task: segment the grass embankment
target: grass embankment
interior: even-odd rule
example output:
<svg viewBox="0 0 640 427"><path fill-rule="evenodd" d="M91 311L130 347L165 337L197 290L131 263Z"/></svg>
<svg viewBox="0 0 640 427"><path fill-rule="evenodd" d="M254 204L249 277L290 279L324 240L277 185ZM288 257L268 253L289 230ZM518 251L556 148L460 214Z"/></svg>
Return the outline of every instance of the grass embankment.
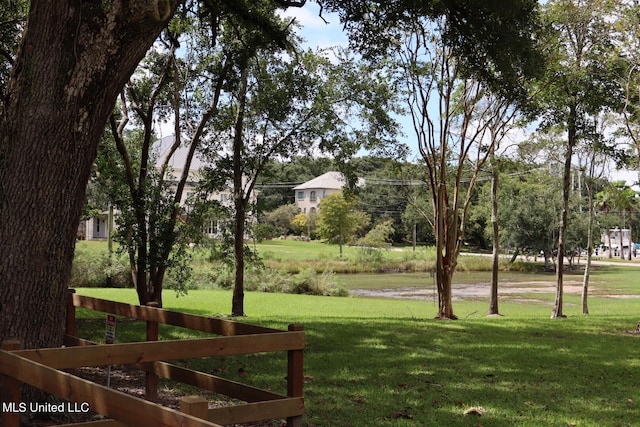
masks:
<svg viewBox="0 0 640 427"><path fill-rule="evenodd" d="M582 316L573 296L566 301L567 319L550 320L551 307L546 304L505 303L501 305L502 318L485 318L486 302L455 302L454 307L461 321L431 321L436 309L432 302L377 299L339 298L260 293L247 293L246 301L247 322L281 328L290 323L304 323L307 337L305 356L306 426L532 426L634 426L640 419L640 363L637 350L640 336L623 332L636 328L638 301L629 299L595 298L590 299L591 316ZM284 393L285 357L282 353L214 358L189 362L192 367ZM231 292L195 290L185 297L175 298L169 293L165 296L165 308L207 315L230 312ZM78 293L133 303L137 301L132 289L79 289ZM117 341L144 337L144 325L127 322L117 325ZM614 290L620 285L630 292L631 284L617 282L618 273L602 270L595 275L605 277L601 285ZM165 339L186 338L184 329L164 327L160 329ZM480 418L463 414L469 407L483 407L484 415ZM105 330L93 330L93 339L101 340ZM238 379L239 367L249 373L245 378ZM164 383L159 389L179 386ZM91 312L80 311L81 316L92 316Z"/></svg>
<svg viewBox="0 0 640 427"><path fill-rule="evenodd" d="M278 292L333 294L344 294L342 288L354 288L351 283L377 277L380 273L401 275L396 277L384 276L386 280L402 283L415 280L404 274L433 272L435 264L435 253L433 248L418 248L415 252L409 247L380 250L368 248L344 247L342 257L337 246L318 242L284 241L274 240L253 245L264 266L248 265L245 271L245 289ZM108 257L106 241L84 241L77 244L70 286L76 287L101 287L107 285L107 276L110 276L111 285L117 287L131 286L127 257L123 255ZM233 285L234 276L232 266L210 259L208 250L195 248L192 252L192 277L189 283L180 282L188 289L230 289ZM472 274L478 273L491 271L491 258L464 255L459 258L457 271L462 274ZM501 264L502 271L541 271L540 264L528 262L509 263L504 259ZM176 286L174 273L170 268L165 279L165 288L170 289ZM343 278L335 284L333 279L334 274L346 275L359 274L350 278ZM427 282L420 276L420 286ZM370 274L368 278L362 274Z"/></svg>

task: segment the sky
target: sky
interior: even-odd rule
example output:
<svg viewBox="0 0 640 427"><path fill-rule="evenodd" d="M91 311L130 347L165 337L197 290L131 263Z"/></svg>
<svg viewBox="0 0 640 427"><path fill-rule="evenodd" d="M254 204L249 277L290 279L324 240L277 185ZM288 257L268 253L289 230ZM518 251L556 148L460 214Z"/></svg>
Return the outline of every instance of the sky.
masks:
<svg viewBox="0 0 640 427"><path fill-rule="evenodd" d="M330 14L323 10L323 17L319 16L319 6L312 2L307 2L303 8L290 8L282 15L295 18L300 27L297 32L304 40L303 47L312 49L339 46L348 47L348 39L342 28L337 14ZM417 140L413 136L413 130L410 117L397 117L404 135L400 141L408 145L413 154L410 158L415 159L418 154ZM625 170L617 171L612 167L610 180L624 180L631 186L639 181L638 172ZM162 137L173 134L172 125L162 125L160 131ZM521 131L511 136L511 143L525 136ZM636 190L640 192L640 188L636 185Z"/></svg>
<svg viewBox="0 0 640 427"><path fill-rule="evenodd" d="M293 17L301 26L297 33L305 40L305 47L313 48L317 47L324 48L340 45L345 47L349 45L347 36L343 31L337 14L329 14L323 11L323 16L327 23L319 15L319 6L315 3L311 2L307 2L305 6L301 8L290 8L283 15ZM636 191L640 191L638 184L639 178L637 171L627 170L616 170L615 167L611 167L610 180L625 180L629 186L634 184ZM398 119L405 135L401 140L408 145L416 156L418 152L416 140L411 137L413 130L409 117L399 117ZM519 135L512 135L512 140L524 137L524 133L520 132Z"/></svg>

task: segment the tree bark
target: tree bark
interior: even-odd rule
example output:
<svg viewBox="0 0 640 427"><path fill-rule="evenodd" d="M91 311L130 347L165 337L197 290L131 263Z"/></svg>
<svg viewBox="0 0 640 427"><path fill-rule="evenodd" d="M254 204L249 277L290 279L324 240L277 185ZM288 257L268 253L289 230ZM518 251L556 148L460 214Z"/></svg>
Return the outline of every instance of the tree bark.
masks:
<svg viewBox="0 0 640 427"><path fill-rule="evenodd" d="M235 279L232 301L232 316L244 316L244 231L244 227L246 215L246 205L243 187L243 178L242 155L244 150L243 131L248 79L249 64L245 63L242 69L240 86L238 96L238 109L235 124L233 144L233 188L235 215L234 248Z"/></svg>
<svg viewBox="0 0 640 427"><path fill-rule="evenodd" d="M587 183L588 194L589 212L588 229L587 256L583 278L583 285L581 298L582 314L589 314L588 305L588 292L590 276L592 256L593 256L593 233L595 218L595 213L592 183Z"/></svg>
<svg viewBox="0 0 640 427"><path fill-rule="evenodd" d="M118 94L175 9L176 1L115 0L110 2L48 1L33 0L27 25L7 92L6 105L0 125L0 286L0 340L19 339L26 348L58 346L62 343L66 292L86 186L104 127Z"/></svg>
<svg viewBox="0 0 640 427"><path fill-rule="evenodd" d="M436 245L436 280L438 295L439 306L436 318L441 319L457 319L453 311L452 300L452 280L455 270L457 255L454 251L455 240L453 243L451 239L457 239L457 233L453 232L449 224L450 216L447 200L447 189L444 180L439 186L435 203L434 210L437 214L435 223ZM454 222L458 218L453 218Z"/></svg>
<svg viewBox="0 0 640 427"><path fill-rule="evenodd" d="M488 315L499 315L498 298L499 251L499 237L498 214L498 201L497 194L499 179L498 171L495 162L494 156L492 154L492 169L491 192L491 196L492 212L491 217L493 241L492 266L492 276L490 300L489 306Z"/></svg>
<svg viewBox="0 0 640 427"><path fill-rule="evenodd" d="M568 132L567 147L565 155L565 159L563 177L563 196L561 218L558 242L557 267L556 270L556 295L551 318L561 318L566 317L563 313L563 286L564 256L566 245L568 222L568 216L571 176L571 165L573 149L576 139L577 123L577 115L576 106L572 105L570 109L568 124Z"/></svg>

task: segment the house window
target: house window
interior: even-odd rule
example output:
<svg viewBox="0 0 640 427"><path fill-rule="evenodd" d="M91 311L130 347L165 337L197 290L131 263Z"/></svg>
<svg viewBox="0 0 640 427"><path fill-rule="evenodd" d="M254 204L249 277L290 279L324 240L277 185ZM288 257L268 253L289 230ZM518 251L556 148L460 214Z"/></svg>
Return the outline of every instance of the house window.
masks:
<svg viewBox="0 0 640 427"><path fill-rule="evenodd" d="M315 191L311 191L310 194L310 200L311 202L315 202L317 200L316 196L316 192Z"/></svg>
<svg viewBox="0 0 640 427"><path fill-rule="evenodd" d="M204 233L210 235L216 234L217 228L217 223L215 220L211 220L207 222L206 221L204 228L205 228Z"/></svg>
<svg viewBox="0 0 640 427"><path fill-rule="evenodd" d="M300 200L304 200L305 196L305 195L304 191L298 191L297 194L297 199Z"/></svg>
<svg viewBox="0 0 640 427"><path fill-rule="evenodd" d="M316 212L316 208L315 207L311 207L310 209L310 213L313 214L317 213Z"/></svg>

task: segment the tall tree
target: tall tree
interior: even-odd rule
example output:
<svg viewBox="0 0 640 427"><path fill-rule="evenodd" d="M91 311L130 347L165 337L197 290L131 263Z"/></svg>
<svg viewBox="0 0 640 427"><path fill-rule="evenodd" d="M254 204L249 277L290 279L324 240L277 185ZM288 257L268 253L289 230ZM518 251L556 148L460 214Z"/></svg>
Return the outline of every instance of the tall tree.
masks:
<svg viewBox="0 0 640 427"><path fill-rule="evenodd" d="M331 63L327 57L313 52L291 51L290 57L272 49L262 48L246 52L242 63L237 66L238 84L230 98L230 104L216 125L220 135L208 145L207 151L214 166L208 173L210 181L218 185L233 182L235 226L235 281L232 314L243 315L243 288L245 223L251 210L253 190L268 164L276 158L283 160L316 149L342 155L346 147L350 151L365 141L371 142L382 134L394 131L393 122L379 123L378 118L386 119L385 107L389 101L373 98L370 94L379 87L384 94L385 87L383 82L363 86L357 78L361 68L346 58L337 65ZM348 117L375 117L370 124L365 120L348 119Z"/></svg>
<svg viewBox="0 0 640 427"><path fill-rule="evenodd" d="M492 95L490 89L478 80L468 77L454 47L447 42L445 36L447 24L445 19L432 21L416 20L413 28L409 28L398 52L400 60L400 81L405 85L405 90L421 157L427 168L427 184L433 206L433 222L436 245L436 278L439 300L438 318L457 318L453 312L451 284L461 246L465 235L467 216L478 175L499 139L497 133L508 121L509 103L501 103L501 97ZM496 138L490 138L490 129L495 126Z"/></svg>
<svg viewBox="0 0 640 427"><path fill-rule="evenodd" d="M638 182L640 182L640 40L637 35L637 30L640 25L640 5L634 1L621 1L617 6L616 11L615 44L621 58L624 62L624 70L619 75L619 81L624 89L624 104L622 110L622 126L619 132L629 143L634 160L628 159L633 165L638 173Z"/></svg>
<svg viewBox="0 0 640 427"><path fill-rule="evenodd" d="M103 130L118 95L139 62L172 15L177 1L115 1L107 3L77 2L50 2L33 0L30 7L28 20L7 86L0 128L0 251L3 255L0 260L0 339L19 338L27 348L57 346L62 342L66 291L73 255L75 238L84 200L85 189Z"/></svg>
<svg viewBox="0 0 640 427"><path fill-rule="evenodd" d="M587 142L584 152L584 161L580 161L580 171L584 176L584 187L586 191L587 201L588 220L587 227L587 257L584 270L581 299L582 313L589 314L588 305L588 295L590 280L592 261L594 250L594 233L596 229L596 193L605 171L607 162L610 161L610 157L606 155L606 151L604 142L605 128L608 123L607 115L603 115L602 117L594 116L594 128L600 130L593 133L591 140Z"/></svg>
<svg viewBox="0 0 640 427"><path fill-rule="evenodd" d="M585 122L589 116L604 111L615 103L620 90L614 79L616 61L611 36L611 27L606 18L611 9L611 3L603 0L556 0L545 4L545 16L553 31L550 51L556 52L550 63L543 85L545 89L543 102L545 124L553 124L566 132L563 175L563 200L558 241L558 255L556 281L556 295L551 318L565 317L563 313L563 283L564 259L566 252L569 203L571 188L571 171L573 151L579 141L584 135L586 127Z"/></svg>

